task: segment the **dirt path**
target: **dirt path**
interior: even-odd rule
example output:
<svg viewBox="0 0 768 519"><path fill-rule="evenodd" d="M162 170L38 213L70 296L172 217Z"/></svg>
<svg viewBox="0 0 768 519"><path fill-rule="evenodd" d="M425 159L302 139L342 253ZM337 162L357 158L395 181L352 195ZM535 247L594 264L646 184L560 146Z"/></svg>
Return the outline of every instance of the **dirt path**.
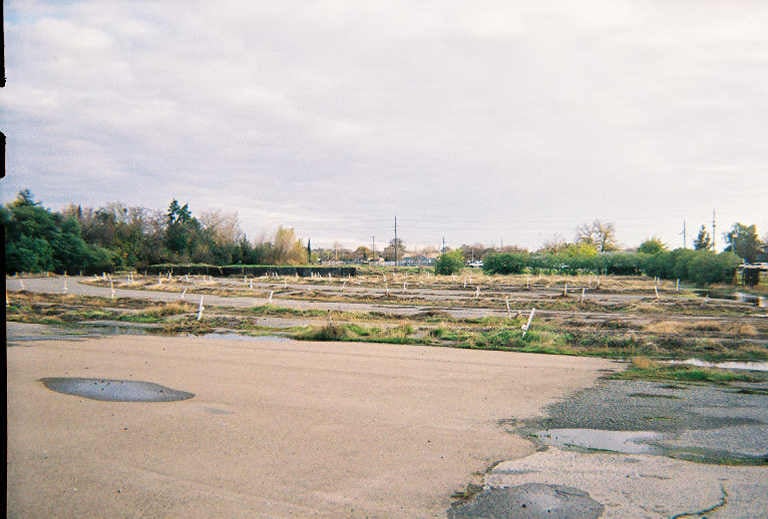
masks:
<svg viewBox="0 0 768 519"><path fill-rule="evenodd" d="M593 383L600 369L613 367L605 360L391 345L217 340L123 336L79 341L35 341L8 348L8 517L320 517L444 517L453 493L472 481L472 474L499 460L517 458L533 453L532 443L504 431L497 420L512 417L522 419L536 415L544 404ZM65 376L149 381L196 394L191 400L160 403L103 402L51 392L38 379Z"/></svg>
<svg viewBox="0 0 768 519"><path fill-rule="evenodd" d="M401 316L408 316L431 310L440 310L455 318L478 318L490 316L502 317L508 315L502 303L498 309L485 307L471 308L456 306L430 306L412 302L395 300L391 303L383 304L356 302L335 302L292 299L275 295L272 302L277 306L287 308L304 310L308 309L355 312L381 312ZM64 277L27 278L23 280L23 289L35 292L57 294L65 293L79 295L106 297L111 297L111 288L88 285L79 281L93 278L69 277L65 285ZM630 321L637 318L631 314L619 312L607 312L563 310L549 310L537 309L537 315L600 321L608 319ZM262 295L269 292L269 287L259 289L260 297L226 297L206 294L203 299L206 305L237 307L241 308L265 305L269 300ZM142 290L116 288L114 296L151 301L179 301L181 293L171 291ZM685 321L699 321L725 319L720 317L706 316L690 316L677 314L674 319ZM22 281L16 277L6 278L7 289L11 292L22 289ZM201 295L190 289L185 295L185 300L195 303L199 302ZM742 316L737 319L744 322L757 322L765 319L761 316ZM512 308L513 311L530 311L530 306L525 304L525 308ZM593 297L612 298L616 296L608 294ZM296 290L302 290L301 285L296 285Z"/></svg>

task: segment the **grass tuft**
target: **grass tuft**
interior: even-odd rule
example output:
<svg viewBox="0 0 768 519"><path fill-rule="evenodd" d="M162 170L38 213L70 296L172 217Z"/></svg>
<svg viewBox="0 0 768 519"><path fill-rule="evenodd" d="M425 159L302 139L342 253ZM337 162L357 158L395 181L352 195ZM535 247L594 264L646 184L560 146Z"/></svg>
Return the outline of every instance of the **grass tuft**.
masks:
<svg viewBox="0 0 768 519"><path fill-rule="evenodd" d="M642 356L632 358L630 367L625 371L614 374L612 378L622 379L667 380L682 382L697 382L702 383L707 382L719 384L726 384L734 382L758 382L765 381L768 376L755 373L743 372L676 364L664 364Z"/></svg>

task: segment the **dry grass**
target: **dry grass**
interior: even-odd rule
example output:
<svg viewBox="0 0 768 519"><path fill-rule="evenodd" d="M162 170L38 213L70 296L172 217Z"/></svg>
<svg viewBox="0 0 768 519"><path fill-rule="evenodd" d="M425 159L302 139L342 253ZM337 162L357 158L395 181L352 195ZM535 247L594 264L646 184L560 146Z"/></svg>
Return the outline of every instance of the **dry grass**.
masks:
<svg viewBox="0 0 768 519"><path fill-rule="evenodd" d="M631 359L632 367L638 369L646 370L651 369L658 367L658 363L644 356L636 356Z"/></svg>
<svg viewBox="0 0 768 519"><path fill-rule="evenodd" d="M149 306L143 309L138 312L139 315L154 317L162 317L172 315L176 315L195 311L195 306L191 304L182 302L169 302L171 303L166 303Z"/></svg>
<svg viewBox="0 0 768 519"><path fill-rule="evenodd" d="M655 321L644 326L644 330L650 333L659 334L679 334L684 332L687 328L687 324L679 321Z"/></svg>
<svg viewBox="0 0 768 519"><path fill-rule="evenodd" d="M689 325L689 330L693 331L710 332L717 332L722 331L721 323L714 321L699 321Z"/></svg>
<svg viewBox="0 0 768 519"><path fill-rule="evenodd" d="M758 330L752 324L746 323L730 323L724 330L725 332L736 336L743 337L753 337L758 335Z"/></svg>

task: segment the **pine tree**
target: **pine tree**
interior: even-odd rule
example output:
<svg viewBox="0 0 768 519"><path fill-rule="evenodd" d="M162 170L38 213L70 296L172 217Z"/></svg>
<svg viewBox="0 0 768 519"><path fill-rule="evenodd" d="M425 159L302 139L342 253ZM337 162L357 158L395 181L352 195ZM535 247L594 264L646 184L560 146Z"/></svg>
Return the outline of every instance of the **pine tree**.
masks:
<svg viewBox="0 0 768 519"><path fill-rule="evenodd" d="M697 238L693 241L694 249L697 250L709 250L712 246L711 238L704 224L700 228Z"/></svg>

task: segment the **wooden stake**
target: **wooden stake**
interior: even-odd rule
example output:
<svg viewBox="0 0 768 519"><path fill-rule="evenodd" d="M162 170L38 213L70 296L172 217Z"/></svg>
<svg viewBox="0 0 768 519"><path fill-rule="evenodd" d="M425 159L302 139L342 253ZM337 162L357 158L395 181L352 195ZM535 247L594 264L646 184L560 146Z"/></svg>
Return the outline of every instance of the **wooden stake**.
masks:
<svg viewBox="0 0 768 519"><path fill-rule="evenodd" d="M509 297L507 296L505 299L507 314L508 318L511 318L511 310L509 301Z"/></svg>
<svg viewBox="0 0 768 519"><path fill-rule="evenodd" d="M532 323L535 313L535 308L532 308L530 315L526 324L522 326L523 333L522 336L524 338Z"/></svg>
<svg viewBox="0 0 768 519"><path fill-rule="evenodd" d="M197 319L199 321L202 319L204 308L203 302L205 297L201 295L198 312Z"/></svg>
<svg viewBox="0 0 768 519"><path fill-rule="evenodd" d="M272 302L274 291L270 291L268 298L268 303L271 304Z"/></svg>

